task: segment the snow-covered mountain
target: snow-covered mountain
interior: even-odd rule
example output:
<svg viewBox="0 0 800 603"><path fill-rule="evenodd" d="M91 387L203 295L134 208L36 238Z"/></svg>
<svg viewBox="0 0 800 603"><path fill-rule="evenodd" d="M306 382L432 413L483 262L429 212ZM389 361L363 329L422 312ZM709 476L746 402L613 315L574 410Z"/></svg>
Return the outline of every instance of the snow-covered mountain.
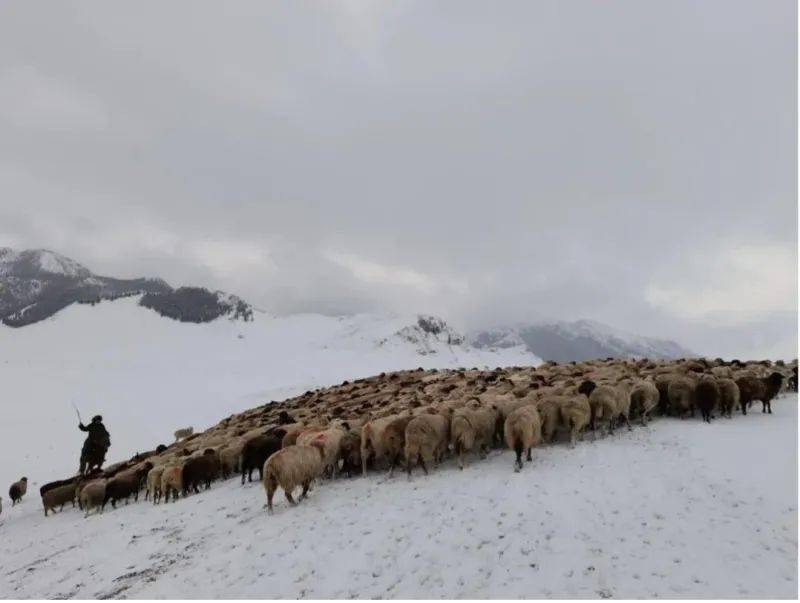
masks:
<svg viewBox="0 0 800 603"><path fill-rule="evenodd" d="M579 361L597 358L615 357L680 358L694 356L692 352L672 341L636 335L590 320L579 320L574 322L560 322L538 323L479 331L471 335L470 342L477 347L485 349L499 349L524 345L528 350L545 360L551 360L559 362Z"/></svg>
<svg viewBox="0 0 800 603"><path fill-rule="evenodd" d="M4 418L0 427L0 458L16 458L16 464L0 463L0 483L9 483L21 464L45 464L46 478L72 473L84 434L77 430L73 401L86 417L101 412L112 434L111 459L125 458L143 446L169 442L174 429L190 424L199 430L234 412L299 393L308 389L392 370L422 367L488 367L537 364L541 361L523 347L489 350L475 348L447 324L431 317L372 315L338 317L310 314L276 317L256 311L250 321L219 319L199 324L169 320L140 305L139 295L95 304L73 304L47 319L18 329L0 325L0 381L2 385Z"/></svg>
<svg viewBox="0 0 800 603"><path fill-rule="evenodd" d="M159 278L120 279L96 275L76 261L54 252L41 249L18 251L0 247L0 320L8 326L21 327L46 319L74 303L96 303L101 300L145 293L141 304L167 317L186 322L206 322L223 315L246 320L252 317L252 309L244 301L232 295L197 287L183 287L175 289Z"/></svg>

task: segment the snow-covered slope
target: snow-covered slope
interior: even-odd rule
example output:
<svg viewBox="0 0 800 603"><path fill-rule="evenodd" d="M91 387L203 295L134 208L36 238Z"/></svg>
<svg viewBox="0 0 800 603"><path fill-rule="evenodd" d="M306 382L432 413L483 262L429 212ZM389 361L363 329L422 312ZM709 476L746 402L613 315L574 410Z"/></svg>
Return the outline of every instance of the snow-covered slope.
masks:
<svg viewBox="0 0 800 603"><path fill-rule="evenodd" d="M553 360L559 362L578 361L609 357L619 358L630 357L641 357L670 359L694 356L692 352L672 341L636 335L595 321L587 320L580 320L573 322L555 322L530 324L479 331L471 335L470 340L476 346L487 349L496 349L523 344L533 353L545 360Z"/></svg>
<svg viewBox="0 0 800 603"><path fill-rule="evenodd" d="M272 400L280 400L311 388L397 369L427 367L534 365L540 361L521 347L492 352L473 348L446 325L437 333L426 331L417 317L362 315L340 318L309 314L277 318L257 312L252 322L221 318L201 324L170 321L139 305L136 297L102 302L94 306L75 304L48 319L16 330L0 325L0 377L3 417L0 426L0 486L25 474L37 483L71 474L77 469L79 451L84 434L77 429L73 401L87 418L100 412L113 438L108 460L121 459L161 443L170 443L174 429L190 425L198 429L208 427L227 415Z"/></svg>
<svg viewBox="0 0 800 603"><path fill-rule="evenodd" d="M512 472L513 453L499 450L459 471L451 460L427 476L385 478L385 474L317 483L307 500L290 509L281 496L271 517L262 508L266 497L259 483L241 486L236 479L214 484L210 491L158 507L142 501L83 520L81 512L69 509L45 520L35 491L16 509L6 508L0 520L0 592L9 597L258 598L656 598L795 598L797 594L797 395L777 399L772 416L756 412L707 424L666 418L593 442L581 442L573 450L563 443L535 450L533 462L520 473Z"/></svg>

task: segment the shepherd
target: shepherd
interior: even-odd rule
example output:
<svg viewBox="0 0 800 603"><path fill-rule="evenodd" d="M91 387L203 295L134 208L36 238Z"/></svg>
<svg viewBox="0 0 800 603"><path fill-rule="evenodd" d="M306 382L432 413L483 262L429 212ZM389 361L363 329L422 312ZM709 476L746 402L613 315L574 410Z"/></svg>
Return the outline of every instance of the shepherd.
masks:
<svg viewBox="0 0 800 603"><path fill-rule="evenodd" d="M79 430L89 433L82 447L79 472L82 476L92 469L100 469L105 460L105 456L107 451L110 446L110 435L102 422L102 417L99 415L95 415L88 426L79 421Z"/></svg>

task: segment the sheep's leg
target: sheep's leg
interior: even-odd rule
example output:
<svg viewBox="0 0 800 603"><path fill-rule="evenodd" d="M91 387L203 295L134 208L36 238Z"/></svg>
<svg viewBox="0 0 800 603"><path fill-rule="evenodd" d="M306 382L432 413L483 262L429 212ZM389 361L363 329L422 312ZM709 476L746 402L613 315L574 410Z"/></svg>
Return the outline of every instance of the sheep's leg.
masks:
<svg viewBox="0 0 800 603"><path fill-rule="evenodd" d="M771 405L771 401L770 401L768 402L767 403L767 408L768 414L772 414Z"/></svg>
<svg viewBox="0 0 800 603"><path fill-rule="evenodd" d="M463 447L459 442L456 446L459 459L459 466L460 470L464 470L464 452Z"/></svg>
<svg viewBox="0 0 800 603"><path fill-rule="evenodd" d="M289 503L294 506L298 503L293 499L291 491L286 490L285 493L286 498Z"/></svg>
<svg viewBox="0 0 800 603"><path fill-rule="evenodd" d="M406 470L408 478L410 479L412 471L412 460L410 456L406 456Z"/></svg>
<svg viewBox="0 0 800 603"><path fill-rule="evenodd" d="M630 424L629 417L626 415L624 415L624 419L629 431L633 430L632 429L631 422Z"/></svg>
<svg viewBox="0 0 800 603"><path fill-rule="evenodd" d="M419 459L419 464L420 464L426 476L428 475L428 471L427 468L425 464L424 458L420 454L418 461Z"/></svg>
<svg viewBox="0 0 800 603"><path fill-rule="evenodd" d="M267 503L268 513L272 514L273 510L273 499L275 491L275 487L271 479L267 484Z"/></svg>
<svg viewBox="0 0 800 603"><path fill-rule="evenodd" d="M301 501L307 497L307 495L310 485L310 481L307 481L303 483L303 489L301 494L299 498Z"/></svg>
<svg viewBox="0 0 800 603"><path fill-rule="evenodd" d="M364 447L361 448L362 466L362 475L366 477L367 471L368 449Z"/></svg>
<svg viewBox="0 0 800 603"><path fill-rule="evenodd" d="M389 475L390 479L393 475L393 472L396 465L399 460L400 456L400 453L396 453L392 458L391 464L389 472Z"/></svg>
<svg viewBox="0 0 800 603"><path fill-rule="evenodd" d="M529 447L527 450L527 456L526 460L529 462L533 461L532 460L532 455L531 453L532 447Z"/></svg>

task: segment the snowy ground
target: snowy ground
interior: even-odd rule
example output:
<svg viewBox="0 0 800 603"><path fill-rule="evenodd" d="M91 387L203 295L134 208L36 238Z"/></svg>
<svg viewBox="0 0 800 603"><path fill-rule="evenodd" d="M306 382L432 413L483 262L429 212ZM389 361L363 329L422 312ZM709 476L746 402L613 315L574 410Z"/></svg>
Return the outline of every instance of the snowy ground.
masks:
<svg viewBox="0 0 800 603"><path fill-rule="evenodd" d="M308 500L291 509L281 498L272 517L262 509L265 498L259 483L242 486L235 480L215 484L210 491L167 505L135 504L86 519L71 509L45 520L35 491L17 509L5 509L0 524L0 593L9 597L135 597L139 598L358 597L665 597L793 598L797 596L797 396L776 400L772 416L756 412L707 425L698 421L663 420L572 449L560 444L535 451L534 463L515 475L510 451L496 451L485 461L473 460L462 473L450 462L427 477L371 475L366 478L318 483Z"/></svg>
<svg viewBox="0 0 800 603"><path fill-rule="evenodd" d="M232 413L298 394L308 389L391 370L438 367L532 365L541 361L521 347L494 351L427 341L429 354L419 354L417 346L394 335L417 318L362 315L341 318L310 314L275 318L258 312L253 323L221 319L202 325L175 322L137 305L138 297L91 305L72 305L48 320L15 330L0 324L0 401L3 413L0 423L0 485L6 495L7 485L26 474L33 486L76 473L84 434L78 430L73 401L87 418L101 413L113 439L108 461L121 460L162 443L171 443L174 430L191 424L196 430L205 429Z"/></svg>

